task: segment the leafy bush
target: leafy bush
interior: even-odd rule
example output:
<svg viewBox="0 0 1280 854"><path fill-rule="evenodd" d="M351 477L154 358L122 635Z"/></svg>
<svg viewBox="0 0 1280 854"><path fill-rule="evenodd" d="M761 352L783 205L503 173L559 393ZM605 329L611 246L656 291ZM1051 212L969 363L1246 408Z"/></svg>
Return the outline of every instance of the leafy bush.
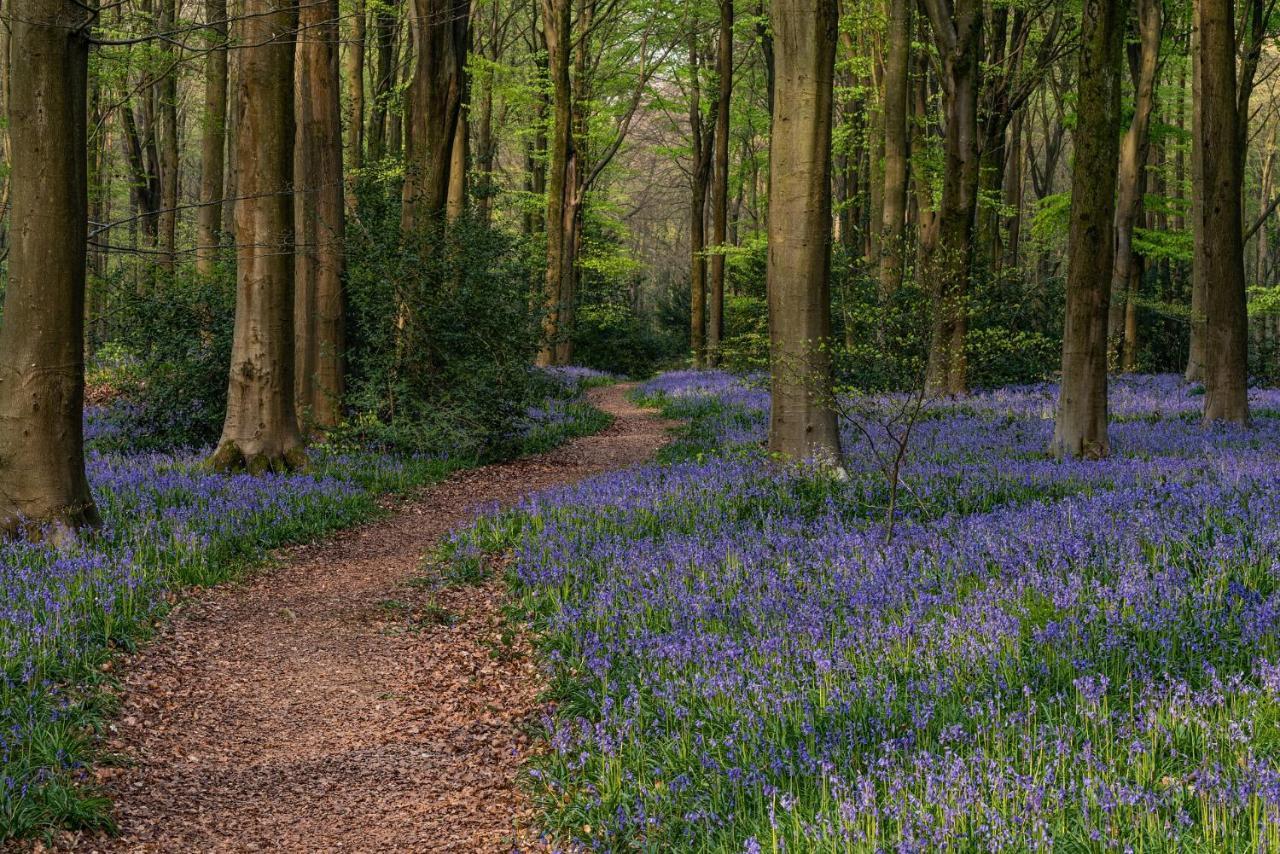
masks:
<svg viewBox="0 0 1280 854"><path fill-rule="evenodd" d="M111 386L130 404L110 407L101 416L116 426L106 447L133 450L159 450L177 447L202 447L218 439L225 411L235 308L234 274L229 267L221 267L211 276L201 276L184 267L167 279L158 279L139 291L120 281L113 282L113 304L116 316L110 343L101 348L90 366L90 373Z"/></svg>
<svg viewBox="0 0 1280 854"><path fill-rule="evenodd" d="M582 306L577 315L577 324L574 333L574 361L579 364L620 375L648 376L663 364L677 358L683 348L683 343L671 334L662 332L637 314L630 305L615 303Z"/></svg>
<svg viewBox="0 0 1280 854"><path fill-rule="evenodd" d="M550 380L529 368L536 350L538 318L533 308L538 254L517 238L468 219L448 225L431 224L404 239L400 234L398 194L375 182L360 189L360 214L349 227L347 297L350 424L345 438L354 443L416 453L447 449L456 454L482 455L507 446L517 438L527 406L547 396Z"/></svg>

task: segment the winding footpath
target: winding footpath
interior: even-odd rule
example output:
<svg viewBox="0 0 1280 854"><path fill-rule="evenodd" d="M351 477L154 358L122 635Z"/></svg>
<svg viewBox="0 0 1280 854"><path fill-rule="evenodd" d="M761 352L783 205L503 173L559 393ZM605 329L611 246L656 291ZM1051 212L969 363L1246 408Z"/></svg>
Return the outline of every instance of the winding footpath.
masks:
<svg viewBox="0 0 1280 854"><path fill-rule="evenodd" d="M410 583L422 575L420 561L444 535L495 502L507 505L532 492L645 461L667 440L668 423L628 402L626 385L592 390L591 401L616 419L609 429L540 456L464 471L397 506L389 517L313 545L282 550L275 565L244 580L201 593L179 607L146 649L123 664L122 709L107 745L124 761L96 773L115 801L119 836L64 835L56 848L86 852L333 851L486 852L527 846L537 838L515 780L530 744L527 728L538 713L539 677L526 640L503 625L503 583L428 591Z"/></svg>

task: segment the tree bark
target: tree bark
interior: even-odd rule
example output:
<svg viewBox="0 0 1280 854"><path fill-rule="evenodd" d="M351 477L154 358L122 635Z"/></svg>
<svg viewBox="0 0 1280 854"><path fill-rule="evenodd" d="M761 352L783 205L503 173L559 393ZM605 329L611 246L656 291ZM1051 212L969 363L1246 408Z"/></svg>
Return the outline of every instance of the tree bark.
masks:
<svg viewBox="0 0 1280 854"><path fill-rule="evenodd" d="M202 130L201 157L200 203L197 212L197 271L203 275L211 275L217 259L221 241L227 120L228 65L227 40L227 0L206 0L206 11L208 34L205 76L204 119Z"/></svg>
<svg viewBox="0 0 1280 854"><path fill-rule="evenodd" d="M1200 48L1200 149L1197 180L1202 201L1197 211L1197 260L1203 273L1205 322L1202 354L1205 386L1204 421L1227 421L1244 424L1249 420L1247 393L1247 317L1243 261L1242 216L1243 142L1236 103L1236 49L1233 0L1199 0Z"/></svg>
<svg viewBox="0 0 1280 854"><path fill-rule="evenodd" d="M717 56L718 95L716 103L715 146L711 207L712 211L712 228L711 241L716 249L710 258L710 278L707 329L707 346L709 361L713 367L718 364L724 332L724 303L726 272L726 243L728 235L730 114L733 85L733 37L734 15L733 0L719 0L720 17Z"/></svg>
<svg viewBox="0 0 1280 854"><path fill-rule="evenodd" d="M157 94L156 100L160 115L159 141L161 190L158 223L161 253L157 256L160 268L171 274L176 264L176 232L178 213L179 171L180 166L177 112L177 90L178 56L176 48L164 41L161 60L165 65L164 72L156 84ZM159 20L159 32L172 32L176 26L176 0L161 0Z"/></svg>
<svg viewBox="0 0 1280 854"><path fill-rule="evenodd" d="M573 171L576 167L572 126L572 95L570 75L571 11L570 0L541 0L552 93L551 104L552 116L546 172L546 212L547 262L543 301L542 340L537 362L541 367L555 364L557 345L562 334L560 323L564 297L563 288L566 270L572 263L572 231L573 205L570 197L576 182Z"/></svg>
<svg viewBox="0 0 1280 854"><path fill-rule="evenodd" d="M463 101L469 24L469 0L414 0L416 13L413 27L416 63L410 88L406 167L403 193L402 230L407 233L426 223L438 222L446 211L453 160L452 153Z"/></svg>
<svg viewBox="0 0 1280 854"><path fill-rule="evenodd" d="M1115 256L1108 324L1111 355L1113 359L1121 355L1128 294L1134 266L1138 264L1133 247L1134 230L1143 209L1150 123L1156 100L1155 88L1163 30L1162 0L1138 0L1138 16L1139 44L1130 48L1130 63L1135 92L1133 116L1121 142L1118 176L1118 199L1115 223Z"/></svg>
<svg viewBox="0 0 1280 854"><path fill-rule="evenodd" d="M296 116L294 173L298 179L294 195L296 240L294 262L295 374L295 404L300 424L323 432L340 424L344 377L345 323L342 284L345 239L342 130L338 46L339 0L310 0L301 6L296 61Z"/></svg>
<svg viewBox="0 0 1280 854"><path fill-rule="evenodd" d="M926 274L936 281L934 313L926 382L929 391L963 395L967 390L967 288L972 266L979 168L977 101L981 77L979 58L983 10L981 0L956 0L953 10L945 0L923 0L942 59L945 121L943 191L939 214L937 246L928 261Z"/></svg>
<svg viewBox="0 0 1280 854"><path fill-rule="evenodd" d="M347 37L348 44L345 59L345 79L347 95L346 120L345 161L349 170L358 170L363 167L365 124L365 85L364 81L365 65L366 9L364 0L354 0ZM350 199L348 205L354 207L354 199Z"/></svg>
<svg viewBox="0 0 1280 854"><path fill-rule="evenodd" d="M691 173L690 232L690 292L691 296L690 343L694 368L703 368L706 363L706 343L707 265L705 228L708 190L711 176L715 129L706 127L702 111L701 92L702 63L696 30L691 29L688 38L690 84L689 114L692 164Z"/></svg>
<svg viewBox="0 0 1280 854"><path fill-rule="evenodd" d="M12 162L12 244L0 337L0 530L13 535L25 522L53 525L50 535L57 540L68 530L98 521L85 472L83 445L84 327L87 221L87 149L88 15L81 6L66 0L14 0L9 7L13 54L22 60L22 73L13 75L7 113L13 150L22 154Z"/></svg>
<svg viewBox="0 0 1280 854"><path fill-rule="evenodd" d="M837 421L831 402L832 389L830 291L831 227L831 140L834 70L838 15L836 0L772 0L771 11L777 50L775 57L776 90L770 155L769 232L767 269L772 399L769 438L769 450L795 458L819 458L834 464L840 460L840 442Z"/></svg>
<svg viewBox="0 0 1280 854"><path fill-rule="evenodd" d="M1096 459L1109 455L1107 383L1107 328L1114 246L1115 188L1119 155L1120 63L1126 14L1124 0L1085 0L1082 12L1075 161L1072 170L1072 199L1066 306L1062 359L1062 373L1057 417L1051 451L1056 455Z"/></svg>
<svg viewBox="0 0 1280 854"><path fill-rule="evenodd" d="M1192 286L1188 360L1184 375L1185 382L1198 382L1204 379L1204 334L1206 286L1201 258L1203 231L1199 225L1202 219L1203 189L1200 184L1202 169L1202 98L1200 0L1192 0L1191 29L1190 33L1192 70L1191 121L1191 134L1192 140L1190 162L1192 179L1191 214L1194 247L1192 266Z"/></svg>
<svg viewBox="0 0 1280 854"><path fill-rule="evenodd" d="M238 189L242 197L235 209L237 244L237 299L226 417L220 442L209 463L216 470L246 470L253 474L298 467L306 463L295 408L294 367L293 171L295 35L298 22L297 6L290 0L243 0L243 17L238 23L238 56L235 149Z"/></svg>
<svg viewBox="0 0 1280 854"><path fill-rule="evenodd" d="M911 4L908 0L889 0L889 19L886 37L887 47L884 78L883 139L884 152L883 169L883 215L879 226L881 234L879 245L879 282L882 299L891 296L901 285L903 279L905 242L904 233L907 203L908 149L908 105L911 92L909 74L910 60Z"/></svg>

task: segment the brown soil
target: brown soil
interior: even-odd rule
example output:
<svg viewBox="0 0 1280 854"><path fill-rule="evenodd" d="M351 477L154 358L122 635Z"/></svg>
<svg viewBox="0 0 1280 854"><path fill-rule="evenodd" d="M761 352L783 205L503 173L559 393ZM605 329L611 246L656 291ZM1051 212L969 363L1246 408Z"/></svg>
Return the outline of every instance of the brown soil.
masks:
<svg viewBox="0 0 1280 854"><path fill-rule="evenodd" d="M374 851L455 852L508 851L537 838L530 827L531 812L517 788L517 773L531 745L527 725L538 716L540 679L525 639L503 628L501 582L428 591L407 583L423 576L420 560L445 535L494 502L509 504L527 493L644 461L666 441L666 423L628 403L626 385L593 390L592 401L617 419L608 430L540 456L463 472L400 505L389 517L317 544L284 550L277 565L242 582L205 591L179 607L151 645L123 665L122 709L107 746L124 756L125 765L96 772L116 802L119 837L64 836L56 847L75 851Z"/></svg>

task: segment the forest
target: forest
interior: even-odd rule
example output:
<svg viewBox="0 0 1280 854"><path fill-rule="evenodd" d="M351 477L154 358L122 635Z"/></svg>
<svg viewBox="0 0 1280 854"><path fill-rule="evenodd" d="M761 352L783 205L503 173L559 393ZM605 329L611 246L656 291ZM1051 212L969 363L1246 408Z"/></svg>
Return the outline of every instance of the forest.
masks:
<svg viewBox="0 0 1280 854"><path fill-rule="evenodd" d="M0 0L0 851L642 851L646 852L1279 851L1280 832L1280 7L1266 0Z"/></svg>

